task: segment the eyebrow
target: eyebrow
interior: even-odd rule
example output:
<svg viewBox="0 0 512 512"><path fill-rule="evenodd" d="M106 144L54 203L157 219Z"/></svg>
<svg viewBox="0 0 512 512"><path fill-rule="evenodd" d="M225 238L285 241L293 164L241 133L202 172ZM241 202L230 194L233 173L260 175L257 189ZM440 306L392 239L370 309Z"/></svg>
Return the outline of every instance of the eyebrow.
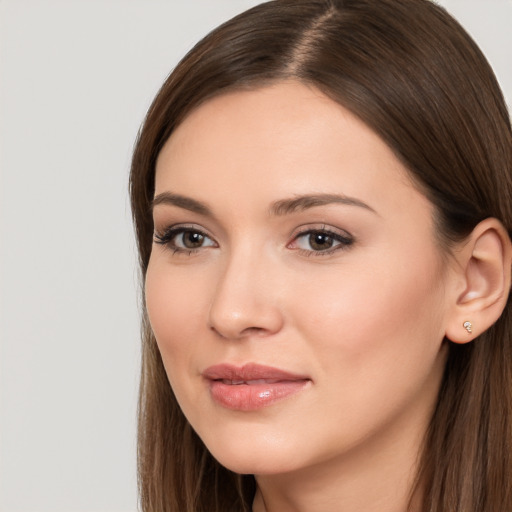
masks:
<svg viewBox="0 0 512 512"><path fill-rule="evenodd" d="M168 192L163 192L154 197L150 205L151 212L157 205L168 205L175 206L209 217L213 217L213 214L210 208L203 203L189 197Z"/></svg>
<svg viewBox="0 0 512 512"><path fill-rule="evenodd" d="M276 201L271 205L270 214L274 216L281 216L315 207L333 204L339 204L360 207L375 213L377 213L373 208L359 199L343 195L335 194L313 194L311 195L304 195ZM186 196L169 192L163 192L154 197L150 205L151 212L157 206L161 204L175 206L208 217L214 217L212 210L206 204Z"/></svg>
<svg viewBox="0 0 512 512"><path fill-rule="evenodd" d="M338 204L361 207L374 213L378 213L373 208L359 199L339 194L314 194L312 195L305 195L277 201L273 204L270 210L271 214L277 216L289 214L294 212L306 210L310 208L332 204Z"/></svg>

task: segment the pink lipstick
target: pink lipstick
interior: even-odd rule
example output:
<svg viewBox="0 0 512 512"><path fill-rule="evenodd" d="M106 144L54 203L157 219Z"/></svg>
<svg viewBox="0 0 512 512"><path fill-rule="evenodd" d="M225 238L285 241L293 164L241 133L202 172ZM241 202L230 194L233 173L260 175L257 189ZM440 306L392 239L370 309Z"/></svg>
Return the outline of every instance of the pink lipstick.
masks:
<svg viewBox="0 0 512 512"><path fill-rule="evenodd" d="M228 364L215 365L206 369L202 374L209 384L210 393L214 401L220 405L229 409L244 411L253 411L270 405L302 390L311 379L306 376L294 374L275 368L252 363L239 367Z"/></svg>

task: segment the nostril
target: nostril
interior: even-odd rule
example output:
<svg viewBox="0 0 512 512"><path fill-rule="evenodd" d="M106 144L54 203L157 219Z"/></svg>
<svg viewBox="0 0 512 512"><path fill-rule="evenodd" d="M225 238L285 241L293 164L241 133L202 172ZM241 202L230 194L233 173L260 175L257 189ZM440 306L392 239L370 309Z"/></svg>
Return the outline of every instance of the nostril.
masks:
<svg viewBox="0 0 512 512"><path fill-rule="evenodd" d="M210 325L210 330L220 337L222 338L226 337L218 331L213 325Z"/></svg>
<svg viewBox="0 0 512 512"><path fill-rule="evenodd" d="M222 332L213 325L210 325L210 330L214 333L221 338L228 339L232 338L235 339L246 337L255 336L263 336L269 333L267 330L261 327L248 327L241 330L237 332L228 333L227 330L224 332Z"/></svg>
<svg viewBox="0 0 512 512"><path fill-rule="evenodd" d="M245 329L241 332L242 337L244 335L264 335L268 332L263 328L259 327L250 327Z"/></svg>

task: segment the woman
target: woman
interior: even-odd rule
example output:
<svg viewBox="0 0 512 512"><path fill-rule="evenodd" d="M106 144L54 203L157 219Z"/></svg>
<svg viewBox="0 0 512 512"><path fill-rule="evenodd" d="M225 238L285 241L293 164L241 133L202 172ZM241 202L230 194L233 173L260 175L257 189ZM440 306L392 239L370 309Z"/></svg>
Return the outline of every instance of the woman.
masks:
<svg viewBox="0 0 512 512"><path fill-rule="evenodd" d="M490 512L511 510L511 328L509 295L511 266L512 139L509 115L492 71L473 41L443 9L426 0L280 0L257 6L219 27L189 52L166 81L150 109L136 145L131 173L131 195L145 289L143 356L139 426L139 472L143 511L341 511Z"/></svg>

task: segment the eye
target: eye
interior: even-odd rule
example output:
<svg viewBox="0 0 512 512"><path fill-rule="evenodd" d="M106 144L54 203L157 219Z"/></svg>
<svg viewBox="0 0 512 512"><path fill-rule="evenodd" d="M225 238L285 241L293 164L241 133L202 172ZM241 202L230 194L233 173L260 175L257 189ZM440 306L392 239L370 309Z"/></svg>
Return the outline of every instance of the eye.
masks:
<svg viewBox="0 0 512 512"><path fill-rule="evenodd" d="M216 244L207 234L196 228L182 227L171 227L161 234L157 233L154 234L156 244L157 243L166 246L175 252L188 252L190 253L205 247L216 247Z"/></svg>
<svg viewBox="0 0 512 512"><path fill-rule="evenodd" d="M209 238L199 232L191 231L184 231L174 236L174 242L175 246L181 248L191 249L195 249L201 247Z"/></svg>
<svg viewBox="0 0 512 512"><path fill-rule="evenodd" d="M297 235L292 242L289 247L293 249L298 249L309 255L314 254L319 255L330 254L338 250L344 249L353 244L354 240L352 236L347 233L339 233L324 228L305 231Z"/></svg>

